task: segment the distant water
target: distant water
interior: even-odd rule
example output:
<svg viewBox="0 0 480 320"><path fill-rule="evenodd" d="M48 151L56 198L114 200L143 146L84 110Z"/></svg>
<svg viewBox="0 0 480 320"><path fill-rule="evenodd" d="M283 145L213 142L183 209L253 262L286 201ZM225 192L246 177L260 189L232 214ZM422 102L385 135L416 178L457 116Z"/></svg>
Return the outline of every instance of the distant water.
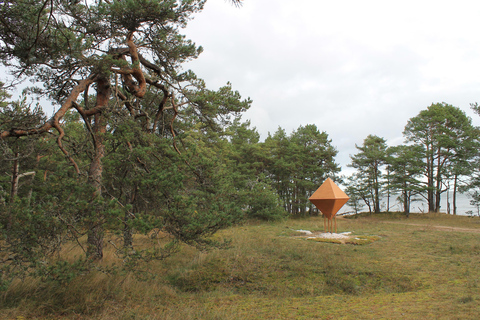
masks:
<svg viewBox="0 0 480 320"><path fill-rule="evenodd" d="M471 199L467 194L463 194L457 193L457 215L469 215L467 212L471 210L476 217L478 214L477 208L469 204ZM428 212L428 204L423 198L411 203L410 210L413 213L423 213ZM398 195L394 195L390 197L390 212L403 212L403 205L397 199ZM440 212L447 213L447 193L443 193L441 199L441 205ZM337 213L340 214L346 214L354 212L353 208L346 205ZM387 198L383 198L380 203L381 209L382 212L386 211L387 202ZM450 192L448 196L450 204L450 214L453 214L453 194ZM368 211L368 207L365 205L358 211Z"/></svg>

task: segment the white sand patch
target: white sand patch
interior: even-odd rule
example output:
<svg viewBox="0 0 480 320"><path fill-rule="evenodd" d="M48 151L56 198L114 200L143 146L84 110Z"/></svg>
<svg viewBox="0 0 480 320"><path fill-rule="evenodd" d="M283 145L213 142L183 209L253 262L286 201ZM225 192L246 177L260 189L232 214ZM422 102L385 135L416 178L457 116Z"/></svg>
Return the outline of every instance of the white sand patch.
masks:
<svg viewBox="0 0 480 320"><path fill-rule="evenodd" d="M312 232L308 230L296 230L290 229L293 231L300 232L304 234L293 236L293 238L299 239L303 239L312 240L320 242L328 242L344 244L350 244L359 245L368 244L374 242L380 238L376 236L357 236L352 234L352 232L333 233L321 232L318 231Z"/></svg>
<svg viewBox="0 0 480 320"><path fill-rule="evenodd" d="M313 234L311 231L307 230L294 230L297 232L306 233L304 234L309 235Z"/></svg>
<svg viewBox="0 0 480 320"><path fill-rule="evenodd" d="M317 238L334 239L338 239L342 240L343 239L350 239L351 237L351 232L345 232L341 233L321 233L317 234L313 237L308 237L311 238Z"/></svg>
<svg viewBox="0 0 480 320"><path fill-rule="evenodd" d="M305 234L306 235L313 235L307 238L309 239L316 238L334 239L338 239L343 240L352 238L351 237L351 233L353 232L333 233L328 233L330 232L324 233L314 233L308 230L295 230L296 232L300 232Z"/></svg>

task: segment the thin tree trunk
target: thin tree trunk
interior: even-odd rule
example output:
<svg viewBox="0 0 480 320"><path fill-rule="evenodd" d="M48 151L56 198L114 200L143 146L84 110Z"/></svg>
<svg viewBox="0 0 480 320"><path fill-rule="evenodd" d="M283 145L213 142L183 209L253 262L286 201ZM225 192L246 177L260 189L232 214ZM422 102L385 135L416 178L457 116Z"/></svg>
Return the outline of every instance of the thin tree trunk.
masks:
<svg viewBox="0 0 480 320"><path fill-rule="evenodd" d="M450 214L451 212L450 207L450 203L449 190L449 186L448 184L447 193L447 214Z"/></svg>
<svg viewBox="0 0 480 320"><path fill-rule="evenodd" d="M440 194L441 186L441 182L437 180L435 190L435 208L434 212L440 212L441 202L440 204L441 198L441 192Z"/></svg>
<svg viewBox="0 0 480 320"><path fill-rule="evenodd" d="M437 163L436 179L435 196L435 212L439 212L441 204L440 205L441 197L442 182L441 171L441 163L440 150L438 150Z"/></svg>
<svg viewBox="0 0 480 320"><path fill-rule="evenodd" d="M404 200L404 211L407 218L409 217L410 205L409 196L406 184L405 182L403 186L404 190L403 192Z"/></svg>
<svg viewBox="0 0 480 320"><path fill-rule="evenodd" d="M13 161L12 170L11 186L10 199L10 203L13 203L18 193L18 185L19 177L18 179L19 173L19 163L18 159L19 157L19 153L17 152L16 151L15 156Z"/></svg>
<svg viewBox="0 0 480 320"><path fill-rule="evenodd" d="M19 154L20 153L16 152L15 155L13 162L12 169L11 187L10 198L10 203L13 204L18 194L19 184L20 178L31 175L35 176L35 172L29 172L21 174L18 172L20 172L19 167ZM6 229L10 231L13 221L13 217L11 212L10 210L7 217L7 222ZM30 194L31 196L31 191Z"/></svg>
<svg viewBox="0 0 480 320"><path fill-rule="evenodd" d="M390 190L388 190L387 193L387 206L386 211L388 214L390 207Z"/></svg>
<svg viewBox="0 0 480 320"><path fill-rule="evenodd" d="M17 152L16 151L15 156L13 161L12 170L11 186L10 195L10 203L13 204L15 200L16 196L18 192L18 179L19 165L18 161L19 153ZM13 218L11 208L8 212L6 226L7 231L11 230ZM8 232L7 238L7 240L10 236Z"/></svg>
<svg viewBox="0 0 480 320"><path fill-rule="evenodd" d="M433 167L434 163L433 156L428 154L427 159L427 196L428 208L429 212L434 212L435 210L434 195L434 182ZM427 153L429 153L429 149L427 147Z"/></svg>
<svg viewBox="0 0 480 320"><path fill-rule="evenodd" d="M374 207L375 213L379 213L380 212L380 208L379 189L379 184L378 175L379 175L378 171L378 167L376 166L374 169L375 176L374 179Z"/></svg>
<svg viewBox="0 0 480 320"><path fill-rule="evenodd" d="M387 165L387 205L386 212L388 213L390 209L390 171Z"/></svg>
<svg viewBox="0 0 480 320"><path fill-rule="evenodd" d="M453 215L456 215L457 211L456 195L457 189L458 177L459 176L455 175L454 180L453 201Z"/></svg>

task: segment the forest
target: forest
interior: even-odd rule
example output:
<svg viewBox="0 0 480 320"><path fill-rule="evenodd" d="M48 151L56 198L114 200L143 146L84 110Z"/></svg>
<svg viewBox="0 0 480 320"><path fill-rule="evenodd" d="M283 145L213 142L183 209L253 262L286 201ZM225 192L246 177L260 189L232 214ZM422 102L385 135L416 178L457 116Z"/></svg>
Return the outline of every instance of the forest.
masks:
<svg viewBox="0 0 480 320"><path fill-rule="evenodd" d="M64 283L93 271L140 273L145 263L164 260L177 253L183 244L201 250L227 247L229 243L214 236L218 231L250 220L275 221L289 218L316 216L320 214L307 199L329 176L344 186L352 208L367 205L369 212L380 212L380 198L398 194L408 217L412 200L420 197L427 201L429 212L439 212L441 195L447 190L470 193L476 206L480 206L480 132L462 110L446 103L435 103L411 118L404 128L404 145L390 146L383 137L368 135L351 158L352 176L344 177L335 159L338 152L328 134L313 124L303 124L291 133L280 127L261 142L259 132L242 115L252 104L228 83L217 90L211 90L204 81L190 70L183 70L183 64L199 56L203 49L180 33L193 14L202 10L205 0L168 1L148 0L103 1L21 0L0 3L0 60L15 82L1 84L0 100L0 289L6 290L15 279L33 277ZM12 97L9 91L27 78L36 84L25 89L21 97ZM56 111L48 117L33 97L46 97ZM115 251L118 263L107 266L100 263L107 247ZM73 259L66 252L74 246L83 253ZM480 116L480 105L472 102L472 109ZM455 214L455 199L450 213Z"/></svg>

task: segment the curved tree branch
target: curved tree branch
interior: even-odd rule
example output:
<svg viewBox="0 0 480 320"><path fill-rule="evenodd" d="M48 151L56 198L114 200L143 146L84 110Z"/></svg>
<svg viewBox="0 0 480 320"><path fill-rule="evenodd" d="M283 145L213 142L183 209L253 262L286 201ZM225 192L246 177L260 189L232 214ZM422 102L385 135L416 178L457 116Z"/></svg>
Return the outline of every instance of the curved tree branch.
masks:
<svg viewBox="0 0 480 320"><path fill-rule="evenodd" d="M159 104L158 109L156 113L155 118L153 123L152 132L155 132L164 110L165 110L165 106L167 101L168 101L168 98L172 96L168 91L164 85L154 81L148 78L146 78L147 83L154 86L159 89L163 91L163 97L160 103Z"/></svg>
<svg viewBox="0 0 480 320"><path fill-rule="evenodd" d="M128 89L137 97L141 98L145 95L146 91L146 81L140 66L139 56L138 53L137 48L133 41L133 37L134 31L128 33L127 40L127 45L129 49L129 54L131 58L132 62L132 68L129 70L123 68L119 70L113 70L121 74ZM136 84L133 80L132 75L137 82ZM121 58L125 59L123 55Z"/></svg>
<svg viewBox="0 0 480 320"><path fill-rule="evenodd" d="M67 111L73 107L73 104L80 94L85 91L88 86L94 82L96 75L92 75L87 78L83 80L79 81L78 85L75 86L70 94L64 102L58 111L47 121L42 125L38 127L34 128L26 129L15 129L7 130L0 132L0 140L8 137L18 137L37 134L42 134L47 132L53 128L55 128L55 124L59 122L65 115Z"/></svg>
<svg viewBox="0 0 480 320"><path fill-rule="evenodd" d="M89 120L87 115L86 114L84 109L79 105L75 102L73 102L73 106L82 117L86 126L88 130L91 135L94 145L96 144L96 138L94 133L93 132L90 121Z"/></svg>
<svg viewBox="0 0 480 320"><path fill-rule="evenodd" d="M170 129L172 136L173 145L178 154L181 155L181 153L178 148L176 144L175 137L176 137L174 128L173 127L174 122L176 118L178 115L178 111L175 104L174 97L175 96L171 95L171 101L174 112L174 116L172 117L170 125Z"/></svg>
<svg viewBox="0 0 480 320"><path fill-rule="evenodd" d="M64 131L61 127L58 121L56 121L53 126L59 133L59 135L57 139L57 144L59 148L69 160L72 164L76 171L77 175L80 175L80 170L77 164L73 158L64 147L62 142L63 138L65 135Z"/></svg>

